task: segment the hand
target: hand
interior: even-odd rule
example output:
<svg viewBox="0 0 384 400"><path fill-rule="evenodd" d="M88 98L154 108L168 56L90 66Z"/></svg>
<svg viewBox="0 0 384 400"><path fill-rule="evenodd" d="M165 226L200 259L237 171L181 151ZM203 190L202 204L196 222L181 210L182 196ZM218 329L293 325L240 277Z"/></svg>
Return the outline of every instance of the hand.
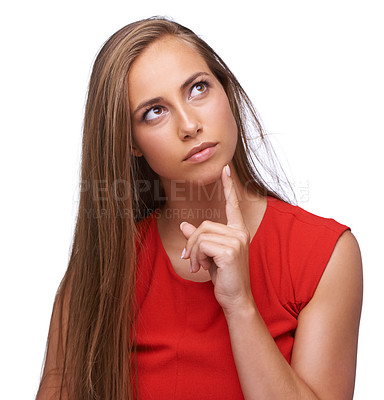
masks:
<svg viewBox="0 0 384 400"><path fill-rule="evenodd" d="M191 272L196 273L201 268L208 270L215 288L215 297L224 310L229 312L236 308L248 305L253 299L250 283L249 270L249 250L250 236L243 219L233 180L227 172L228 165L222 171L221 178L225 196L227 225L206 220L197 228L187 222L183 222L180 227L187 241L182 259L190 259Z"/></svg>

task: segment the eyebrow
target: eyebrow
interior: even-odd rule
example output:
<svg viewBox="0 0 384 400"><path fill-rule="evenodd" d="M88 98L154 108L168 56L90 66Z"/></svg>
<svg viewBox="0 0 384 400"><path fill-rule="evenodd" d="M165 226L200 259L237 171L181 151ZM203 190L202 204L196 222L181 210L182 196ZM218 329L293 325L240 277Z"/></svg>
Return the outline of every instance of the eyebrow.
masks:
<svg viewBox="0 0 384 400"><path fill-rule="evenodd" d="M140 109L152 106L164 101L164 97L157 97L149 100L146 100L142 102L138 105L133 113L134 114L136 114ZM189 77L181 86L181 91L185 90L195 79L201 76L209 76L209 73L205 72L197 72Z"/></svg>

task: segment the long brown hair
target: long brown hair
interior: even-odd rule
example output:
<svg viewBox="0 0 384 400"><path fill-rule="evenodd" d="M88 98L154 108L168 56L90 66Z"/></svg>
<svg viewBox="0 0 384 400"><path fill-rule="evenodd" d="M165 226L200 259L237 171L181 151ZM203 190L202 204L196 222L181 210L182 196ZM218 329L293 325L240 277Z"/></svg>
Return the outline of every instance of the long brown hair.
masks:
<svg viewBox="0 0 384 400"><path fill-rule="evenodd" d="M90 81L84 120L80 201L69 266L58 291L54 308L61 325L57 352L62 351L62 364L59 369L61 376L61 389L66 391L71 399L134 399L135 358L134 339L136 257L136 223L161 205L162 194L154 187L160 182L143 157L138 158L133 155L127 77L132 64L141 52L156 40L166 35L174 35L190 44L204 58L212 72L223 86L228 97L237 125L239 136L233 162L241 182L254 192L281 198L280 194L266 183L265 167L251 147L247 136L250 130L256 135L259 149L266 145L266 139L254 107L235 77L217 54L200 38L190 30L172 21L162 18L151 18L127 25L112 36L101 49L95 61Z"/></svg>

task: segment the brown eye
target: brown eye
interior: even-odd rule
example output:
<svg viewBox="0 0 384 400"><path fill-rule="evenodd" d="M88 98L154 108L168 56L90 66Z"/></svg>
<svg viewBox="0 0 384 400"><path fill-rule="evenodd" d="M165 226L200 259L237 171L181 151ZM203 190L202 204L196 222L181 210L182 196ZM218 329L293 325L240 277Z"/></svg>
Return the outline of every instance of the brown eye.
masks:
<svg viewBox="0 0 384 400"><path fill-rule="evenodd" d="M143 117L143 120L150 121L162 116L162 115L166 113L168 111L163 107L159 106L155 106L146 111Z"/></svg>
<svg viewBox="0 0 384 400"><path fill-rule="evenodd" d="M190 98L193 98L197 96L206 92L208 87L208 84L204 82L199 82L192 86L190 93Z"/></svg>

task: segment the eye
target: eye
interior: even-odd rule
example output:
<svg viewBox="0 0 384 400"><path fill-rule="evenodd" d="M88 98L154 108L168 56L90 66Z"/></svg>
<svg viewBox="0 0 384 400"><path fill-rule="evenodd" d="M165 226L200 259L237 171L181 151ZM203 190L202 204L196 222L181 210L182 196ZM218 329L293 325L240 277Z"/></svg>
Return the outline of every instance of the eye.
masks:
<svg viewBox="0 0 384 400"><path fill-rule="evenodd" d="M166 111L162 106L154 106L146 111L143 116L143 120L149 121L153 120L162 116Z"/></svg>
<svg viewBox="0 0 384 400"><path fill-rule="evenodd" d="M208 88L208 83L206 82L198 82L192 86L190 93L190 98L193 98L205 92Z"/></svg>

